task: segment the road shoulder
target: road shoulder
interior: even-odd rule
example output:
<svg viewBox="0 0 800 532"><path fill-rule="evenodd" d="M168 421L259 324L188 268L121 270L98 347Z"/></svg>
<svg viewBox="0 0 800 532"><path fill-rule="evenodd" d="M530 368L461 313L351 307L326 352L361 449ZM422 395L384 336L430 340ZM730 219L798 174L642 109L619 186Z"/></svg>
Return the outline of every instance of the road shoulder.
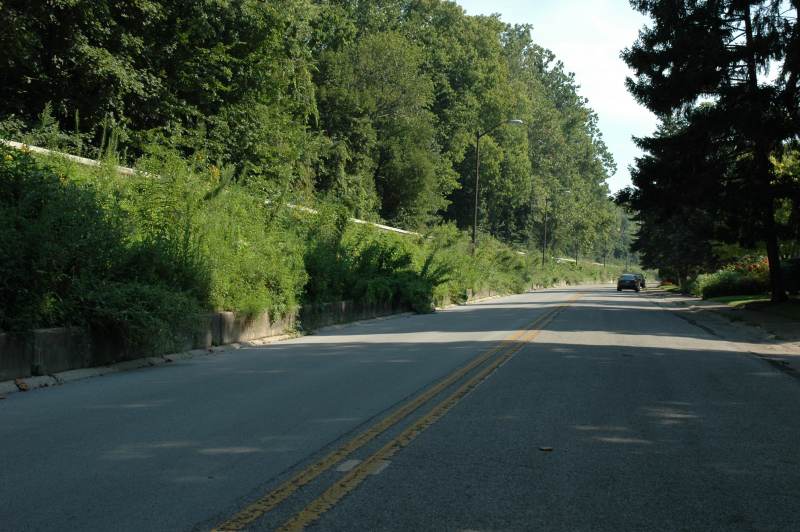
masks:
<svg viewBox="0 0 800 532"><path fill-rule="evenodd" d="M734 309L723 303L705 301L700 298L654 289L643 294L649 299L664 309L721 339L743 345L748 352L764 360L784 372L800 379L800 324L757 311Z"/></svg>

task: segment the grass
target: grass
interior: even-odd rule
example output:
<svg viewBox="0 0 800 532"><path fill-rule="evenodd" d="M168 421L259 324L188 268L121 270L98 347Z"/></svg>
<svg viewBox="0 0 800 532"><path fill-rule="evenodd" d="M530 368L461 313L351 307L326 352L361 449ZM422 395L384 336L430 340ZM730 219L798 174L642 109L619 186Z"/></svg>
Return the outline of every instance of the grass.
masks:
<svg viewBox="0 0 800 532"><path fill-rule="evenodd" d="M658 288L664 291L670 292L673 293L680 293L680 287L676 285L667 283L668 284L661 284Z"/></svg>
<svg viewBox="0 0 800 532"><path fill-rule="evenodd" d="M775 304L771 302L769 294L759 294L757 295L748 295L726 296L711 298L708 301L724 303L736 309L743 309L775 315L791 320L800 321L800 299L793 297L785 302Z"/></svg>
<svg viewBox="0 0 800 532"><path fill-rule="evenodd" d="M800 321L800 299L794 297L787 301L775 304L767 300L753 301L748 303L744 303L741 308L762 312L782 317L794 321Z"/></svg>
<svg viewBox="0 0 800 532"><path fill-rule="evenodd" d="M758 302L769 302L769 294L756 294L754 295L741 295L723 296L710 298L706 301L710 301L724 303L734 308L745 308L749 303Z"/></svg>

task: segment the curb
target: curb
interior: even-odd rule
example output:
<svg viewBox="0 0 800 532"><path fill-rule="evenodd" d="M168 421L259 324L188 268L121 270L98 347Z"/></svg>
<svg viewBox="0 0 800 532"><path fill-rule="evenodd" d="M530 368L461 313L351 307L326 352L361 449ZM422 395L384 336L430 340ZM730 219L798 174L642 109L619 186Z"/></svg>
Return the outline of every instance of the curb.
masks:
<svg viewBox="0 0 800 532"><path fill-rule="evenodd" d="M24 392L36 389L57 386L68 383L115 373L159 366L174 362L190 359L201 356L206 356L230 350L235 350L241 348L243 344L233 343L222 346L216 346L205 349L197 349L155 357L145 357L117 363L107 366L103 366L70 370L49 375L23 378L0 382L0 399L4 399L7 394L18 392ZM280 339L287 339L293 337L290 335L282 335Z"/></svg>

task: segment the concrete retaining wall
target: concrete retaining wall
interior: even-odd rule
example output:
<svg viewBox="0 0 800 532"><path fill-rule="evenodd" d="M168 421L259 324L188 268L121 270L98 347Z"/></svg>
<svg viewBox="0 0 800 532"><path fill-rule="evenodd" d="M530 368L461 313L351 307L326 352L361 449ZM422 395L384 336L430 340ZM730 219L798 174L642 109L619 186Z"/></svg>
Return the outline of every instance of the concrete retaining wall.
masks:
<svg viewBox="0 0 800 532"><path fill-rule="evenodd" d="M313 330L321 327L389 315L409 310L408 308L386 304L356 304L352 301L340 301L338 302L305 306L300 309L299 316L300 326L307 331Z"/></svg>
<svg viewBox="0 0 800 532"><path fill-rule="evenodd" d="M13 379L52 374L70 370L109 365L150 355L129 351L120 335L113 331L89 331L79 328L51 328L35 330L20 334L0 333L0 382ZM183 346L186 350L212 347L253 340L286 334L295 327L297 320L294 315L273 322L267 314L255 316L242 316L228 311L206 315L201 319L197 330L186 336ZM391 314L404 310L387 305L356 305L351 300L328 304L303 307L299 314L302 326L306 331L329 325Z"/></svg>
<svg viewBox="0 0 800 532"><path fill-rule="evenodd" d="M32 366L33 354L31 350L27 349L27 343L25 335L19 335L7 333L0 333L0 382L20 377L30 376Z"/></svg>
<svg viewBox="0 0 800 532"><path fill-rule="evenodd" d="M78 328L39 329L20 334L0 333L0 382L20 378L55 374L60 372L91 367L107 366L116 363L141 358L146 354L128 351L121 336L113 331L88 331ZM406 307L387 304L357 304L352 301L340 301L332 303L305 306L300 309L297 317L291 316L273 322L267 314L255 316L243 316L230 312L208 314L201 319L196 331L187 335L183 344L185 350L207 348L286 334L297 326L308 332L321 327L394 314L410 310ZM499 295L494 291L474 292L467 293L469 301ZM437 303L440 307L452 304L449 300Z"/></svg>

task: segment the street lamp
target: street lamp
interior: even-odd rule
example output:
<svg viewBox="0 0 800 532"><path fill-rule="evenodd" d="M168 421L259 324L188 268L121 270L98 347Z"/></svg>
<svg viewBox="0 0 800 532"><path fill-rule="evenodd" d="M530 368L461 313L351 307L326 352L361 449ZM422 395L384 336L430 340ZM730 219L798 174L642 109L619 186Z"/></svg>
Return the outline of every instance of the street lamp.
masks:
<svg viewBox="0 0 800 532"><path fill-rule="evenodd" d="M479 185L480 157L479 144L482 137L492 132L501 126L507 124L524 125L523 121L519 119L507 119L484 131L476 130L476 161L475 184L475 194L474 215L474 219L472 235L472 252L474 256L477 245L478 204L479 202Z"/></svg>

